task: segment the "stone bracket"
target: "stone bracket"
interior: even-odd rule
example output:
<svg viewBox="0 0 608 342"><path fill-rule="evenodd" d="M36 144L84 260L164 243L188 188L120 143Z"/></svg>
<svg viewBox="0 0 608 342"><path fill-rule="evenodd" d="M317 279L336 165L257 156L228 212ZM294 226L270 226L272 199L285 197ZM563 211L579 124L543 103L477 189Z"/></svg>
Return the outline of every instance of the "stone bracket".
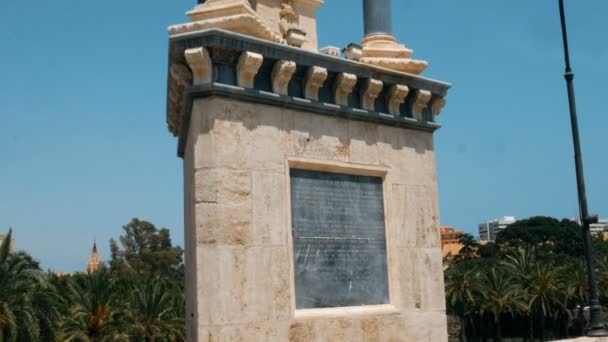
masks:
<svg viewBox="0 0 608 342"><path fill-rule="evenodd" d="M406 98L410 91L408 86L396 84L389 89L388 93L387 102L387 106L389 114L396 116L400 116L400 106L404 103Z"/></svg>
<svg viewBox="0 0 608 342"><path fill-rule="evenodd" d="M212 82L212 62L208 51L203 47L198 47L200 48L186 49L184 53L187 62L192 72L193 78L193 85L197 85Z"/></svg>
<svg viewBox="0 0 608 342"><path fill-rule="evenodd" d="M328 75L327 69L315 66L313 66L308 68L305 78L304 85L304 97L307 99L317 101L319 100L319 90L323 85L327 79Z"/></svg>
<svg viewBox="0 0 608 342"><path fill-rule="evenodd" d="M334 88L334 101L336 104L345 106L348 105L348 98L357 82L357 76L353 74L347 73L339 73L335 81Z"/></svg>
<svg viewBox="0 0 608 342"><path fill-rule="evenodd" d="M415 94L413 100L411 104L411 111L414 116L419 119L426 108L427 107L432 95L430 91L424 90L418 90Z"/></svg>
<svg viewBox="0 0 608 342"><path fill-rule="evenodd" d="M447 102L444 97L438 97L433 100L431 105L432 113L434 116L438 116L441 112L445 106Z"/></svg>
<svg viewBox="0 0 608 342"><path fill-rule="evenodd" d="M275 63L271 75L273 92L282 95L288 95L288 87L289 83L293 76L296 70L296 63L291 61L280 60Z"/></svg>
<svg viewBox="0 0 608 342"><path fill-rule="evenodd" d="M379 80L373 79L369 79L365 81L363 86L361 90L361 105L362 109L373 111L375 110L375 102L383 88L383 82Z"/></svg>
<svg viewBox="0 0 608 342"><path fill-rule="evenodd" d="M238 61L237 68L237 85L246 88L254 88L254 79L258 72L261 66L263 61L263 57L261 54L245 51L241 55Z"/></svg>

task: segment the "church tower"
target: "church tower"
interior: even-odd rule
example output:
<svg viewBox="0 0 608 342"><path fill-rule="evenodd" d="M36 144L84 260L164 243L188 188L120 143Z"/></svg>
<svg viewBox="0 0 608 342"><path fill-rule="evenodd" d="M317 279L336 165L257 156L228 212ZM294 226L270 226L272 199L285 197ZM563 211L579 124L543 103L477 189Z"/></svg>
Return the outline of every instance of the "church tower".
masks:
<svg viewBox="0 0 608 342"><path fill-rule="evenodd" d="M88 262L86 268L88 273L92 273L99 269L102 265L102 263L99 257L97 249L96 242L94 242L93 247L91 254L91 256Z"/></svg>

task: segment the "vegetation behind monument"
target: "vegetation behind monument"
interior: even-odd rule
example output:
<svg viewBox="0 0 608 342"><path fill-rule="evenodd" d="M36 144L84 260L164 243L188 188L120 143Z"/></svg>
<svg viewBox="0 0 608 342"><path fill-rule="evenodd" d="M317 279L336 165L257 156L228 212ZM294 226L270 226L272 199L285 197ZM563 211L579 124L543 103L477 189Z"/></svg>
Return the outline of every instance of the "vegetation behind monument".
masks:
<svg viewBox="0 0 608 342"><path fill-rule="evenodd" d="M500 341L503 336L524 338L530 340L537 338L544 340L583 335L586 328L585 309L588 304L588 285L583 253L583 246L581 228L576 222L545 217L535 217L517 222L498 234L496 243L479 244L468 234L461 239L464 252L450 260L446 260L445 282L448 313L459 318L462 339L472 341L490 338ZM593 239L597 258L600 298L602 305L608 304L608 243L598 236Z"/></svg>
<svg viewBox="0 0 608 342"><path fill-rule="evenodd" d="M7 244L0 245L0 341L185 341L183 270L182 251L180 247L173 246L168 229L158 229L149 222L134 219L124 227L124 233L119 239L120 245L112 238L111 243L112 258L108 266L104 266L92 273L81 273L65 276L42 272L39 263L24 252L9 253Z"/></svg>

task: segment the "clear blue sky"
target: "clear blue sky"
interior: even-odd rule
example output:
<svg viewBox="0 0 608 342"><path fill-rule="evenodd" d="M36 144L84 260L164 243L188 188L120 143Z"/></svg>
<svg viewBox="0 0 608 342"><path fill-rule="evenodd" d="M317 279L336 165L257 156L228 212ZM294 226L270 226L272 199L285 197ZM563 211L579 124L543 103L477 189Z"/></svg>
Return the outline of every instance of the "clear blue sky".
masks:
<svg viewBox="0 0 608 342"><path fill-rule="evenodd" d="M17 247L26 250L42 261L43 266L58 271L83 270L94 238L98 240L103 258L109 258L108 239L120 235L122 226L135 216L171 229L175 243L183 244L181 160L176 157L176 141L167 131L165 121L167 42L166 26L186 21L184 12L192 7L194 1L149 1L137 0L75 1L0 1L0 232L13 225ZM415 51L414 57L430 61L430 67L423 75L453 83L446 108L439 119L444 127L435 134L442 223L475 233L478 222L503 215L575 217L577 209L572 147L563 71L563 61L556 1L429 0L425 1L394 0L394 34ZM591 210L608 217L607 103L608 57L608 3L604 0L568 1L567 7L589 199ZM319 13L320 45L344 45L362 40L361 3L354 0L329 0Z"/></svg>

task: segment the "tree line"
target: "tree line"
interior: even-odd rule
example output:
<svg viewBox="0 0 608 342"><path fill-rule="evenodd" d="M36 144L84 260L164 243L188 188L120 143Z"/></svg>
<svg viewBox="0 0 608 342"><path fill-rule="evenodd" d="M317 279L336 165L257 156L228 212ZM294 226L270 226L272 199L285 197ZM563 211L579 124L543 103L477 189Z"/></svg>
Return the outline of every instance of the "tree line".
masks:
<svg viewBox="0 0 608 342"><path fill-rule="evenodd" d="M582 336L588 327L588 284L581 227L572 220L559 220L547 217L534 217L526 220L517 221L498 234L495 243L479 244L471 235L465 234L460 241L464 247L458 256L445 261L445 288L448 314L458 317L460 329L460 340L465 341L484 341L488 339L500 341L505 337L534 341ZM601 305L608 305L608 243L600 235L592 238Z"/></svg>
<svg viewBox="0 0 608 342"><path fill-rule="evenodd" d="M24 251L10 253L11 230L0 248L0 342L51 341L95 342L108 341L145 341L172 342L185 341L185 314L183 250L172 244L169 230L157 228L149 222L135 219L123 227L123 233L118 240L110 240L111 260L92 273L78 273L64 276L42 271L39 263Z"/></svg>

